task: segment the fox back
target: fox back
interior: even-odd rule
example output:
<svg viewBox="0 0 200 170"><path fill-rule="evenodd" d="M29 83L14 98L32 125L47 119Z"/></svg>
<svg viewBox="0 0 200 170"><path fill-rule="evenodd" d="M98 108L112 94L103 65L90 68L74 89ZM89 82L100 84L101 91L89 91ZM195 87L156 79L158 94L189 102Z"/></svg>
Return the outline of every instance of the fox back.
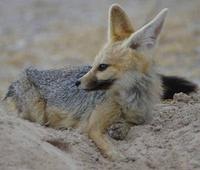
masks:
<svg viewBox="0 0 200 170"><path fill-rule="evenodd" d="M86 119L91 113L95 107L98 103L102 103L105 98L105 91L101 90L89 92L78 88L74 83L92 68L89 66L83 66L81 67L66 68L57 70L46 70L40 71L33 68L29 68L24 71L21 76L20 79L12 83L10 86L6 97L12 97L12 98L16 104L18 112L24 114L22 116L33 121L39 116L34 112L35 116L30 113L33 112L33 107L37 107L35 112L39 112L44 114L42 120L38 121L43 124L48 122L49 113L53 112L58 113L57 117L62 117L62 118L71 116L71 118L77 120ZM42 104L42 109L40 108Z"/></svg>

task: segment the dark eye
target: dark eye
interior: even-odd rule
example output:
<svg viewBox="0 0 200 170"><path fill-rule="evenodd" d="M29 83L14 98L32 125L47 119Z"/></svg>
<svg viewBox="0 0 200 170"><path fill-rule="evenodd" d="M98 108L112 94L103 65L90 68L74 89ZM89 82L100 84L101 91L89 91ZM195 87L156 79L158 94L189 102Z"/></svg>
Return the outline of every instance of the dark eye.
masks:
<svg viewBox="0 0 200 170"><path fill-rule="evenodd" d="M100 64L98 67L99 72L100 71L103 71L107 69L109 65L107 64Z"/></svg>

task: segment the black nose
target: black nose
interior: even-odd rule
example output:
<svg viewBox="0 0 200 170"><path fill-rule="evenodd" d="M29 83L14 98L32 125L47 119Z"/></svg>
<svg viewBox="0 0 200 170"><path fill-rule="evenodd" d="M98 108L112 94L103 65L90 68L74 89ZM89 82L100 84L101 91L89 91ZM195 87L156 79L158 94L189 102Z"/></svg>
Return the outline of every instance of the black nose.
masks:
<svg viewBox="0 0 200 170"><path fill-rule="evenodd" d="M81 81L77 80L79 81L76 81L75 85L78 87L81 83Z"/></svg>

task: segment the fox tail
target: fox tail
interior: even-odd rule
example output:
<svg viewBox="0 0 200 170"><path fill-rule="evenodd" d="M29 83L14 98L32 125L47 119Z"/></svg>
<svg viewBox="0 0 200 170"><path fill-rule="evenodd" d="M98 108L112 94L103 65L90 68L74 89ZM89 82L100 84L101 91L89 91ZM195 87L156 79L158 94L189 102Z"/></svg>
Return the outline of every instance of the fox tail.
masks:
<svg viewBox="0 0 200 170"><path fill-rule="evenodd" d="M195 92L197 91L198 85L192 82L181 77L174 76L170 76L160 75L164 90L162 97L162 99L172 99L174 94L177 93L182 92L186 94L191 94L189 93Z"/></svg>

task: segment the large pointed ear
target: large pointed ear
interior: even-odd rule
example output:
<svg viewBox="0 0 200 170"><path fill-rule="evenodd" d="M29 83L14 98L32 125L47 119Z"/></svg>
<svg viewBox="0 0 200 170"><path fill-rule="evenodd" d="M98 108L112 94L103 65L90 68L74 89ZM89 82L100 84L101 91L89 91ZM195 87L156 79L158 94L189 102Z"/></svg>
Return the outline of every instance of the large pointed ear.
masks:
<svg viewBox="0 0 200 170"><path fill-rule="evenodd" d="M109 14L108 33L108 40L109 42L113 42L123 40L131 35L134 31L134 30L131 24L130 20L122 8L117 4L113 4L110 8L109 10Z"/></svg>
<svg viewBox="0 0 200 170"><path fill-rule="evenodd" d="M151 49L156 46L156 42L162 29L164 22L168 11L167 7L166 9L163 9L154 19L137 31L131 35L129 39L128 40L124 42L124 45L133 49L145 49L143 48Z"/></svg>

